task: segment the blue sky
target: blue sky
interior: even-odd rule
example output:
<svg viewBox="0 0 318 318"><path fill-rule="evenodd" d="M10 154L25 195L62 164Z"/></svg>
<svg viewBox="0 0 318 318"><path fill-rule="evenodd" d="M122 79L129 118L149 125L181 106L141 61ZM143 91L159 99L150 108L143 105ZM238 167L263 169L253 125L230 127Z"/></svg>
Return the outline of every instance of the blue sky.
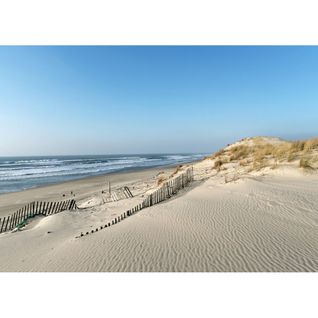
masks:
<svg viewBox="0 0 318 318"><path fill-rule="evenodd" d="M0 47L0 156L26 155L89 154L187 152L211 152L242 137L260 135L277 136L288 139L301 139L318 135L318 47L204 47L123 47L36 47Z"/></svg>

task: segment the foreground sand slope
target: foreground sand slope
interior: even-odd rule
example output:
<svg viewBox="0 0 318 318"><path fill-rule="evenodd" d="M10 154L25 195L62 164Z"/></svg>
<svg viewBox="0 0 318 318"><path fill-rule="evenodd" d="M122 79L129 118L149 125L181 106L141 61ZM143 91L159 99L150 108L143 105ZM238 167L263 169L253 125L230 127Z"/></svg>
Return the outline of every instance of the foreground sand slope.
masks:
<svg viewBox="0 0 318 318"><path fill-rule="evenodd" d="M219 179L212 178L203 183L196 183L190 190L166 202L142 211L137 214L114 226L80 239L74 237L77 232L79 219L75 214L64 213L43 219L33 227L20 233L9 234L1 236L0 245L1 257L0 270L5 271L318 271L318 198L317 193L318 179L316 175L309 176L288 174L283 176L247 177L235 182L226 184Z"/></svg>
<svg viewBox="0 0 318 318"><path fill-rule="evenodd" d="M21 204L20 199L32 201L33 195L43 197L60 196L63 191L75 191L78 205L86 208L73 212L64 212L44 218L38 217L20 232L0 234L0 271L318 271L318 139L301 142L289 142L276 138L259 137L244 139L219 151L214 155L194 164L195 182L187 189L165 202L143 210L113 226L81 238L75 238L81 233L99 227L139 203L147 193L152 191L164 180L181 172L187 167L159 170L159 169L109 176L116 187L128 184L135 193L135 198L103 204L101 192L105 184L105 177L98 177L2 196L3 211L11 205Z"/></svg>

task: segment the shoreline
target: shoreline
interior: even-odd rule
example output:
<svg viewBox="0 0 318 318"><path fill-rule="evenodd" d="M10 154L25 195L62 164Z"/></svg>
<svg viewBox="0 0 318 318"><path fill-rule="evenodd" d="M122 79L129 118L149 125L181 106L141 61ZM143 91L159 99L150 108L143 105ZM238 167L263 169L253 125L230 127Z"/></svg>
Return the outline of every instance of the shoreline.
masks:
<svg viewBox="0 0 318 318"><path fill-rule="evenodd" d="M92 176L87 176L82 178L64 181L56 183L41 185L36 187L14 192L2 193L0 195L0 217L8 215L25 205L34 201L44 201L48 200L52 201L71 199L81 200L85 197L108 188L108 182L111 182L112 187L116 187L126 185L132 185L137 182L145 182L150 183L154 181L156 176L159 172L171 173L178 165L188 165L200 161L200 160L190 162L157 166L153 167L134 167L130 169L121 171L116 171L104 174ZM69 193L73 192L75 196Z"/></svg>

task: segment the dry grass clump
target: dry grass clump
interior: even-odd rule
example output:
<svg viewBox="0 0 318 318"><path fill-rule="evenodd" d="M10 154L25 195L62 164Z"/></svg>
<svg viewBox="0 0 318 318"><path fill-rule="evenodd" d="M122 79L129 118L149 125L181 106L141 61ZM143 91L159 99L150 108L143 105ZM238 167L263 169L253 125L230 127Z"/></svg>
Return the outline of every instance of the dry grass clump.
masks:
<svg viewBox="0 0 318 318"><path fill-rule="evenodd" d="M219 159L220 160L216 160L214 164L214 169L218 170L219 171L220 171L222 164L223 166L223 161Z"/></svg>
<svg viewBox="0 0 318 318"><path fill-rule="evenodd" d="M299 167L301 168L308 169L312 169L312 167L308 159L302 158L301 160L300 158Z"/></svg>
<svg viewBox="0 0 318 318"><path fill-rule="evenodd" d="M163 175L159 176L159 178L157 180L157 186L161 185L166 179L167 178Z"/></svg>
<svg viewBox="0 0 318 318"><path fill-rule="evenodd" d="M229 151L231 153L230 157L230 161L243 159L247 157L250 153L250 147L249 147L245 145L240 145L232 147Z"/></svg>
<svg viewBox="0 0 318 318"><path fill-rule="evenodd" d="M300 152L304 150L305 145L305 141L294 141L296 142L292 142L289 150L290 152L291 153Z"/></svg>
<svg viewBox="0 0 318 318"><path fill-rule="evenodd" d="M171 177L175 176L178 172L182 170L183 166L184 165L178 165L175 171L172 173L170 177Z"/></svg>
<svg viewBox="0 0 318 318"><path fill-rule="evenodd" d="M304 150L307 152L312 150L318 148L318 138L312 138L314 139L307 140L304 145Z"/></svg>
<svg viewBox="0 0 318 318"><path fill-rule="evenodd" d="M265 158L257 157L259 158L254 158L253 165L253 170L259 171L260 170L266 167L267 166L267 162L263 159Z"/></svg>
<svg viewBox="0 0 318 318"><path fill-rule="evenodd" d="M248 159L242 159L239 161L239 165L242 166L248 166L250 162Z"/></svg>
<svg viewBox="0 0 318 318"><path fill-rule="evenodd" d="M231 176L229 175L228 174L224 176L224 182L227 183L234 182L240 179L238 175L235 173Z"/></svg>
<svg viewBox="0 0 318 318"><path fill-rule="evenodd" d="M225 149L223 148L219 150L213 154L213 155L209 158L214 159L223 155L225 151Z"/></svg>

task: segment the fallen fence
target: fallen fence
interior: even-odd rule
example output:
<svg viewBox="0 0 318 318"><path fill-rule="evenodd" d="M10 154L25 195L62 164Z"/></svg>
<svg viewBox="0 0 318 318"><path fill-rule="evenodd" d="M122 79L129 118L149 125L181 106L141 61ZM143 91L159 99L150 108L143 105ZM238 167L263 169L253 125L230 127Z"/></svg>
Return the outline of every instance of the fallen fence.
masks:
<svg viewBox="0 0 318 318"><path fill-rule="evenodd" d="M14 229L25 223L27 219L32 218L38 215L48 216L54 214L59 213L66 210L72 210L76 209L76 201L73 199L64 201L56 202L33 202L28 204L11 215L3 218L2 220L0 217L0 233L13 230Z"/></svg>
<svg viewBox="0 0 318 318"><path fill-rule="evenodd" d="M172 179L162 183L162 185L156 190L150 194L139 204L107 223L98 227L94 230L87 231L84 235L83 231L77 238L93 233L98 232L98 231L116 224L128 217L143 209L154 205L166 200L170 198L174 195L178 193L178 191L186 187L189 183L193 181L194 177L193 171L193 167L190 167L184 172L178 176Z"/></svg>

